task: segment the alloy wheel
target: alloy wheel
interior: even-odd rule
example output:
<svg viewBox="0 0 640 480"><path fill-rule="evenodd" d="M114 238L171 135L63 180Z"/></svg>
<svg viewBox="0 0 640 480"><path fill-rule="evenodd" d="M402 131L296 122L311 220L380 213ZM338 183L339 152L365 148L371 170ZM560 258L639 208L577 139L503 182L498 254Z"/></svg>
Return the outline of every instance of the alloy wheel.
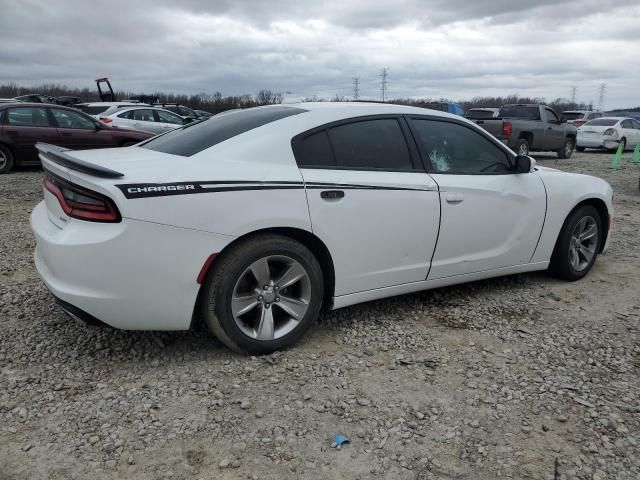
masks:
<svg viewBox="0 0 640 480"><path fill-rule="evenodd" d="M296 328L307 312L311 296L311 283L308 273L299 262L285 255L273 255L258 259L245 269L236 282L231 299L231 311L237 327L246 335L256 340L267 341L278 339L286 335Z"/></svg>
<svg viewBox="0 0 640 480"><path fill-rule="evenodd" d="M0 148L0 170L4 168L6 165L8 160L6 155Z"/></svg>
<svg viewBox="0 0 640 480"><path fill-rule="evenodd" d="M576 223L571 236L569 246L569 260L573 269L578 272L585 270L590 265L593 258L596 253L596 249L598 244L598 227L594 218L590 216L585 216Z"/></svg>

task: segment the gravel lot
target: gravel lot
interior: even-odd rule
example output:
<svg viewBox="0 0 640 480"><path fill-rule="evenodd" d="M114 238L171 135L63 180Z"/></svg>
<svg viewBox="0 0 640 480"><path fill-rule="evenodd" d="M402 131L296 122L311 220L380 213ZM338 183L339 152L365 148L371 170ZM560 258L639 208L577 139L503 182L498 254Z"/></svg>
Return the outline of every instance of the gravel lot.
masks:
<svg viewBox="0 0 640 480"><path fill-rule="evenodd" d="M600 258L591 274L579 283L564 283L540 274L514 276L384 300L326 313L297 348L266 357L243 357L229 352L201 327L186 333L125 332L80 325L58 309L36 274L32 261L34 241L29 229L28 212L41 200L40 170L23 170L0 178L0 479L166 479L281 479L286 478L491 479L500 478L571 479L640 479L640 194L638 187L640 168L626 161L619 172L608 168L612 154L584 153L558 163L552 155L537 155L540 164L604 177L614 186L616 215L610 253ZM331 437L339 432L351 436L351 444L332 449Z"/></svg>

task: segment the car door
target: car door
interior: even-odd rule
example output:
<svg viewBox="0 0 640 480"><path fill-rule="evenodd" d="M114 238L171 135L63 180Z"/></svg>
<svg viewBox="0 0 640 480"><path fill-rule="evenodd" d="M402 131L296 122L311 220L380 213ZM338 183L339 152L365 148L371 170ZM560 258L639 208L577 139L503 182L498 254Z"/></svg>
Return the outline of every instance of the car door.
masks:
<svg viewBox="0 0 640 480"><path fill-rule="evenodd" d="M45 107L15 107L9 108L5 111L3 128L5 140L11 147L15 154L16 161L20 163L34 163L38 162L38 155L35 145L38 142L57 144L58 136L56 128L52 126Z"/></svg>
<svg viewBox="0 0 640 480"><path fill-rule="evenodd" d="M557 115L551 108L545 107L546 129L544 133L544 148L547 150L556 150L560 148L564 142L565 132L565 124L561 124L560 119Z"/></svg>
<svg viewBox="0 0 640 480"><path fill-rule="evenodd" d="M404 118L396 116L373 116L340 122L306 132L294 138L292 142L294 153L304 180L313 232L325 243L331 253L335 272L335 295L337 296L425 280L437 238L440 209L436 184L419 164L417 148L406 141L409 134Z"/></svg>
<svg viewBox="0 0 640 480"><path fill-rule="evenodd" d="M439 235L428 278L436 279L492 270L529 263L534 253L544 221L546 209L546 192L541 180L536 173L514 174L512 155L494 139L470 124L437 118L411 117L410 124L430 174L439 186L441 217Z"/></svg>
<svg viewBox="0 0 640 480"><path fill-rule="evenodd" d="M88 115L70 110L55 108L50 108L51 120L57 125L58 135L58 145L73 149L82 149L103 148L113 146L113 141L109 132L105 130L101 130L97 122Z"/></svg>
<svg viewBox="0 0 640 480"><path fill-rule="evenodd" d="M180 116L171 112L162 110L154 110L154 116L160 131L158 133L172 130L181 126L185 123L184 119Z"/></svg>

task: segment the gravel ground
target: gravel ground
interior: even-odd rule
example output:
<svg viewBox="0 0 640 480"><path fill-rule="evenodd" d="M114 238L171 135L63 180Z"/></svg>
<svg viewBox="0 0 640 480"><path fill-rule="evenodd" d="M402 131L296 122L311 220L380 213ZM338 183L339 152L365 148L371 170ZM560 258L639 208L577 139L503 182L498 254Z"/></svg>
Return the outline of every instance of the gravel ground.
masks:
<svg viewBox="0 0 640 480"><path fill-rule="evenodd" d="M126 332L84 326L68 318L55 304L35 272L32 261L33 242L27 215L41 198L39 170L26 170L0 177L0 479L167 479L281 479L286 478L485 479L506 478L565 479L640 479L640 289L640 216L639 167L626 162L618 172L608 168L611 154L585 153L557 163L551 155L537 155L540 164L604 177L614 186L616 215L611 252L600 258L589 276L578 283L564 283L541 274L521 275L388 299L325 313L298 347L266 357L243 357L229 352L200 328L184 333ZM332 449L331 438L338 433L349 435L352 443Z"/></svg>

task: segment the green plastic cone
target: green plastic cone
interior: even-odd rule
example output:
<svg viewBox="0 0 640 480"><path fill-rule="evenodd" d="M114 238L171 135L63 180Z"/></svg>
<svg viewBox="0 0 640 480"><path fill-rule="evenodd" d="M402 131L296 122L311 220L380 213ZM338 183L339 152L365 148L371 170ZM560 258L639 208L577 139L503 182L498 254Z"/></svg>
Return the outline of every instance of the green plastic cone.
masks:
<svg viewBox="0 0 640 480"><path fill-rule="evenodd" d="M615 169L619 169L621 166L623 150L622 148L622 144L619 144L618 148L612 160L611 167L611 168Z"/></svg>
<svg viewBox="0 0 640 480"><path fill-rule="evenodd" d="M635 163L640 163L640 143L638 144L636 144L634 150L632 157L632 162Z"/></svg>

